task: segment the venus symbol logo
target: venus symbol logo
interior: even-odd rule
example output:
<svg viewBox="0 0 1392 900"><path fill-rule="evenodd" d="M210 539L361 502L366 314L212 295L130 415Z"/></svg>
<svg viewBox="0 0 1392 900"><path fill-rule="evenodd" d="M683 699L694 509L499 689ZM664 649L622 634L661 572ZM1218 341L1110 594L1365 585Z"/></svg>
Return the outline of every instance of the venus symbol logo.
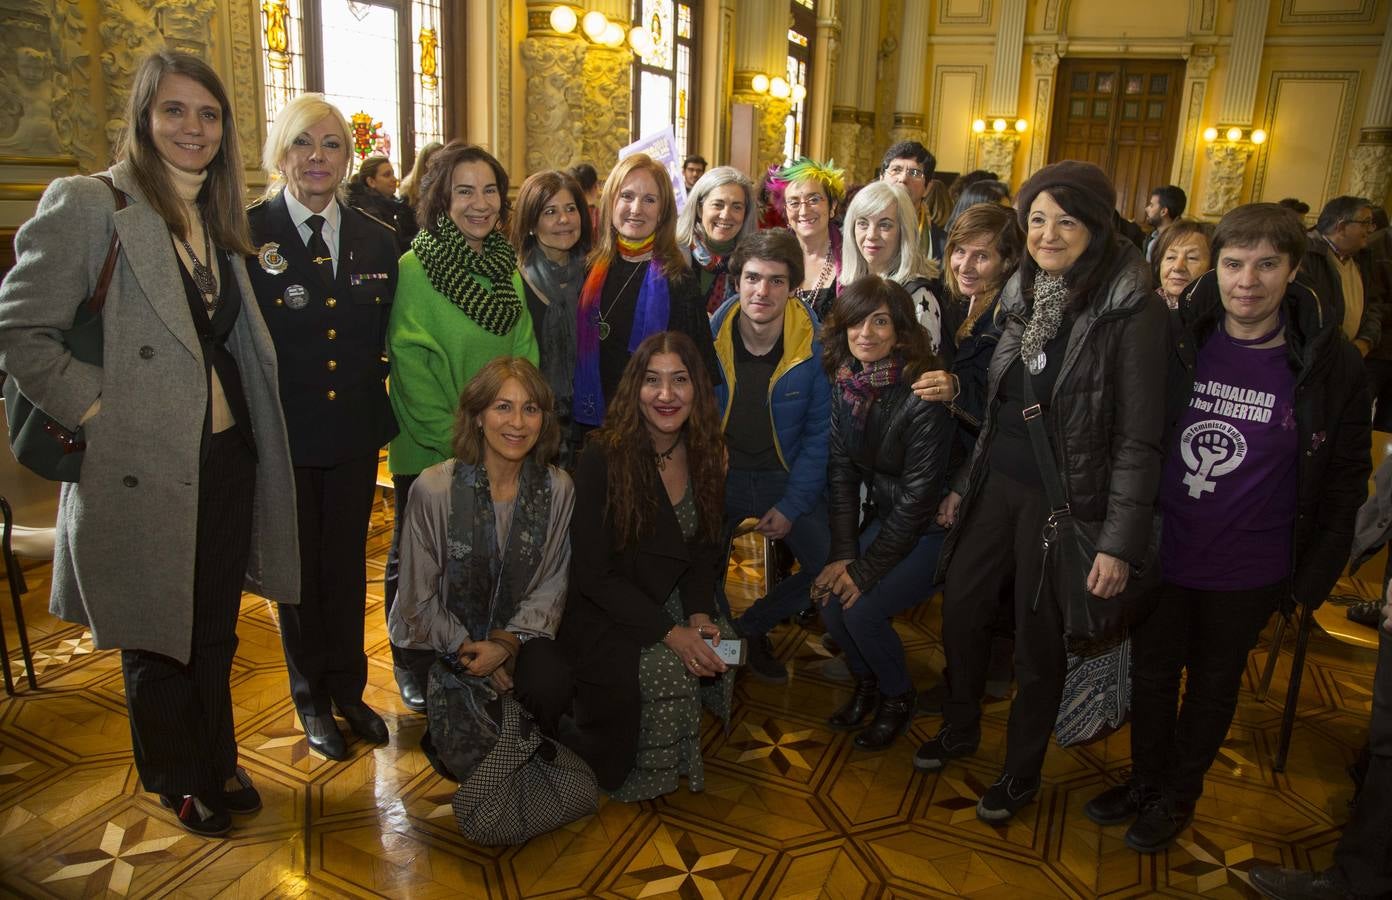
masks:
<svg viewBox="0 0 1392 900"><path fill-rule="evenodd" d="M1242 433L1230 423L1219 420L1205 420L1189 426L1182 434L1180 444L1181 454L1188 472L1182 482L1188 487L1191 498L1198 499L1206 492L1215 492L1216 484L1214 479L1233 472L1240 466L1247 452L1247 443Z"/></svg>

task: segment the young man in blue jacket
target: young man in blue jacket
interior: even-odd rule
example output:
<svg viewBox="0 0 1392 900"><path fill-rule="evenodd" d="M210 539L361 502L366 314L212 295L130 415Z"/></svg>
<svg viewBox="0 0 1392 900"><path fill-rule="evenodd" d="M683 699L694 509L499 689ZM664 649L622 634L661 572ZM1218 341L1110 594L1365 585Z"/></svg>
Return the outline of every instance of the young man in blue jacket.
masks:
<svg viewBox="0 0 1392 900"><path fill-rule="evenodd" d="M808 306L790 294L803 278L803 254L795 237L785 229L768 229L747 236L730 256L729 267L739 294L722 305L712 317L712 330L722 378L716 389L729 455L725 502L727 537L744 518L758 518L760 534L785 541L800 564L800 570L758 601L733 623L749 644L749 666L756 676L771 682L786 682L787 670L774 655L767 633L781 621L808 606L811 580L825 565L830 543L825 499L831 388L822 368L817 319Z"/></svg>

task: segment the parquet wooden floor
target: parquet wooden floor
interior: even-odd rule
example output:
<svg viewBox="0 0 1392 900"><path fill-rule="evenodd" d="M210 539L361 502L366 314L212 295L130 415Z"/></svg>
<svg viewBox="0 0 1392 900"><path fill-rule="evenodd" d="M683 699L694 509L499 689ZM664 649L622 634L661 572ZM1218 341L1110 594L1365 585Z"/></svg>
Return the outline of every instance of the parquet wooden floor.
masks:
<svg viewBox="0 0 1392 900"><path fill-rule="evenodd" d="M0 701L0 895L31 897L543 897L696 898L935 897L1254 896L1245 871L1259 860L1322 868L1329 860L1352 792L1345 770L1363 740L1370 704L1373 653L1315 635L1287 771L1275 774L1271 765L1289 667L1289 649L1282 655L1269 700L1258 703L1252 694L1270 634L1251 658L1236 719L1191 826L1173 849L1150 859L1122 846L1123 826L1097 828L1080 811L1091 794L1124 776L1129 748L1126 730L1092 746L1048 753L1045 790L1015 821L994 828L975 819L974 801L1000 770L1008 700L988 704L980 755L930 776L914 773L911 754L938 727L938 718L920 718L889 753L864 754L822 720L846 696L813 632L786 625L774 633L778 654L792 666L789 684L775 687L742 677L730 731L706 722L707 790L636 804L603 802L597 815L513 849L471 847L455 833L449 803L452 786L436 777L417 748L424 718L407 713L394 689L381 606L380 582L390 524L379 505L370 540L368 634L371 668L368 702L385 714L393 738L387 747L350 744L352 759L335 764L310 753L291 706L278 633L266 601L244 597L233 683L241 758L263 793L265 808L222 841L189 836L140 788L132 763L118 657L92 649L89 635L46 615L47 569L31 570L26 604L41 689ZM942 665L937 597L897 623L920 685L931 684ZM735 605L748 603L761 573L745 546L731 568ZM1342 591L1371 597L1377 585L1345 582ZM1364 571L1381 573L1381 559Z"/></svg>

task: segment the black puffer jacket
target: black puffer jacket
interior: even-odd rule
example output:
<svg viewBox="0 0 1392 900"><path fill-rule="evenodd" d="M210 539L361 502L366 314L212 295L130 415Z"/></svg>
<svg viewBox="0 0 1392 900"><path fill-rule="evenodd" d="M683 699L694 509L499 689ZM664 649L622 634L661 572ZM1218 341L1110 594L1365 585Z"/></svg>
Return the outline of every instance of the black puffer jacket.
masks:
<svg viewBox="0 0 1392 900"><path fill-rule="evenodd" d="M1118 238L1113 265L1087 307L1076 315L1045 420L1075 520L1101 524L1096 549L1136 566L1145 563L1153 526L1153 510L1159 483L1165 398L1166 306L1150 286L1150 270L1138 250L1126 240ZM945 573L959 536L988 474L991 441L997 425L999 384L1005 372L1018 357L1027 314L1021 291L1020 272L1009 280L998 302L1005 323L988 371L987 414L972 460L971 471L955 527L946 540L938 572Z"/></svg>
<svg viewBox="0 0 1392 900"><path fill-rule="evenodd" d="M1310 289L1298 281L1289 286L1283 303L1287 321L1286 336L1290 365L1296 376L1294 408L1300 452L1297 474L1297 513L1293 543L1292 601L1322 605L1349 560L1357 512L1367 496L1367 483L1371 468L1371 403L1362 358ZM1215 271L1208 272L1195 282L1173 320L1174 340L1167 389L1167 451L1175 450L1178 439L1174 431L1192 395L1197 353L1216 328L1223 313Z"/></svg>
<svg viewBox="0 0 1392 900"><path fill-rule="evenodd" d="M846 569L861 592L868 591L906 557L933 522L940 498L954 431L954 423L944 404L923 402L914 395L908 383L902 382L883 391L868 410L864 437L854 449L849 444L850 412L837 387L833 386L831 437L828 468L830 560L856 560ZM875 515L882 522L880 532L862 555L859 548L859 485L867 484Z"/></svg>

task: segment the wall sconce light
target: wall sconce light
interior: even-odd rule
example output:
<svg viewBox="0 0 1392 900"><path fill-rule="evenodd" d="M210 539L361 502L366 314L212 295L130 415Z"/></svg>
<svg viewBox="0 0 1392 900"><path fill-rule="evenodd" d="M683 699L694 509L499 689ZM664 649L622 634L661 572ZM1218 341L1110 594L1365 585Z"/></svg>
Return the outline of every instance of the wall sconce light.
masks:
<svg viewBox="0 0 1392 900"><path fill-rule="evenodd" d="M1257 128L1248 130L1238 126L1231 126L1224 128L1209 126L1202 133L1203 140L1207 143L1214 143L1219 141L1220 135L1224 143L1249 143L1253 145L1260 145L1266 142L1269 136L1265 129Z"/></svg>
<svg viewBox="0 0 1392 900"><path fill-rule="evenodd" d="M989 123L989 129L996 134L1004 134L1012 129L1017 134L1022 134L1028 129L1028 122L1022 118L1016 119L1012 124L1001 118L996 118ZM972 122L971 129L976 134L984 134L988 129L988 122L982 118L977 118Z"/></svg>
<svg viewBox="0 0 1392 900"><path fill-rule="evenodd" d="M597 43L601 42L609 23L606 16L602 12L596 11L589 11L582 19L582 28L586 36L592 41Z"/></svg>
<svg viewBox="0 0 1392 900"><path fill-rule="evenodd" d="M986 129L986 122L982 119L978 118L972 122L972 131L978 134L984 133Z"/></svg>
<svg viewBox="0 0 1392 900"><path fill-rule="evenodd" d="M641 56L647 56L652 53L654 47L650 32L644 26L636 26L628 33L628 41L633 50Z"/></svg>
<svg viewBox="0 0 1392 900"><path fill-rule="evenodd" d="M1018 118L1014 124L1014 128L1017 133L1024 133L1028 126L1028 122L1022 118Z"/></svg>
<svg viewBox="0 0 1392 900"><path fill-rule="evenodd" d="M769 90L770 86L770 81L768 77L762 73L756 73L751 80L751 86L755 93L763 94Z"/></svg>
<svg viewBox="0 0 1392 900"><path fill-rule="evenodd" d="M805 86L802 84L795 84L792 89L792 97L795 103L801 103L805 99L807 91Z"/></svg>
<svg viewBox="0 0 1392 900"><path fill-rule="evenodd" d="M625 33L622 26L614 22L609 22L598 42L604 45L613 48L621 47L625 41Z"/></svg>
<svg viewBox="0 0 1392 900"><path fill-rule="evenodd" d="M552 29L561 34L568 34L574 31L579 20L574 9L565 5L558 5L551 11L549 19Z"/></svg>
<svg viewBox="0 0 1392 900"><path fill-rule="evenodd" d="M769 91L770 95L778 99L788 99L791 95L791 89L787 81L780 76L774 76L769 83Z"/></svg>

